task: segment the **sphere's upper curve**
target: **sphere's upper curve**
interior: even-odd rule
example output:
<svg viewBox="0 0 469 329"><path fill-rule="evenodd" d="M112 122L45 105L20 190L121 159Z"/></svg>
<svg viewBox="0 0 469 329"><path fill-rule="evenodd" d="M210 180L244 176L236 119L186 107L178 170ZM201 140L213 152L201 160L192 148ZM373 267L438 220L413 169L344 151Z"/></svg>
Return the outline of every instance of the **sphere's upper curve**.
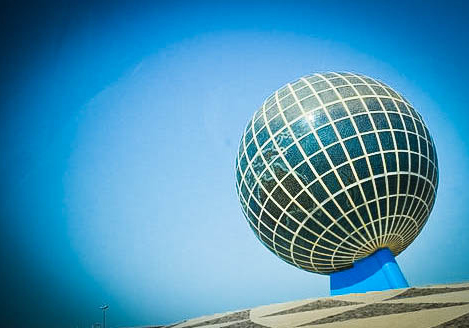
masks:
<svg viewBox="0 0 469 329"><path fill-rule="evenodd" d="M351 73L326 73L306 76L281 88L267 99L248 124L242 137L236 162L237 190L244 214L251 228L264 245L286 262L308 271L326 274L349 267L356 261L386 246L396 255L403 251L418 235L428 218L435 200L438 182L438 168L436 150L430 134L421 117L405 98L383 83L365 76Z"/></svg>

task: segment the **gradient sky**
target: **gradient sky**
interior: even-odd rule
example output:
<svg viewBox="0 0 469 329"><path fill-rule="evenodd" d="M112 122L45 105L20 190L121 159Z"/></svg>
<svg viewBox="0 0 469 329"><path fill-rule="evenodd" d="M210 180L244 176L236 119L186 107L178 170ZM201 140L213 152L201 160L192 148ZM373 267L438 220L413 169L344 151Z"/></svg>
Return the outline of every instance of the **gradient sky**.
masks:
<svg viewBox="0 0 469 329"><path fill-rule="evenodd" d="M333 1L193 2L71 1L3 1L1 10L0 111L0 176L0 248L1 326L88 326L101 321L100 304L109 303L108 326L167 324L191 317L329 294L329 278L295 269L274 256L254 237L243 217L235 191L234 162L243 127L267 96L284 84L312 72L341 70L356 72L378 78L403 94L421 113L435 139L440 165L440 182L437 200L429 221L415 242L396 259L411 285L469 281L469 195L467 191L469 176L468 102L469 14L468 2L434 1Z"/></svg>

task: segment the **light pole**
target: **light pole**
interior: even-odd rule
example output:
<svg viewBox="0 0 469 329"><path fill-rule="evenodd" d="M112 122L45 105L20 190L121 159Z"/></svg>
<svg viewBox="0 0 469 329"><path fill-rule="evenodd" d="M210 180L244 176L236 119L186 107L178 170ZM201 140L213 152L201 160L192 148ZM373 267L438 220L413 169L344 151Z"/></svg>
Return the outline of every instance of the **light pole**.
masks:
<svg viewBox="0 0 469 329"><path fill-rule="evenodd" d="M104 306L100 306L100 308L103 312L103 323L102 327L105 328L106 326L106 321L105 323L106 319L106 310L110 307L107 305L102 305Z"/></svg>

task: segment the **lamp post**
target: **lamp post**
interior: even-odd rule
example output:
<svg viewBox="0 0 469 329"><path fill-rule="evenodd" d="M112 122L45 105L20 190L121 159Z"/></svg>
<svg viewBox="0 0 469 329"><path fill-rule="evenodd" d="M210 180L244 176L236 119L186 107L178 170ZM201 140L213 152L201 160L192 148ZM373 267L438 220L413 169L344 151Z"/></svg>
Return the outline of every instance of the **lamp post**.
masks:
<svg viewBox="0 0 469 329"><path fill-rule="evenodd" d="M107 305L102 305L104 306L100 306L100 308L103 312L103 323L102 327L105 328L106 326L106 310L110 307Z"/></svg>

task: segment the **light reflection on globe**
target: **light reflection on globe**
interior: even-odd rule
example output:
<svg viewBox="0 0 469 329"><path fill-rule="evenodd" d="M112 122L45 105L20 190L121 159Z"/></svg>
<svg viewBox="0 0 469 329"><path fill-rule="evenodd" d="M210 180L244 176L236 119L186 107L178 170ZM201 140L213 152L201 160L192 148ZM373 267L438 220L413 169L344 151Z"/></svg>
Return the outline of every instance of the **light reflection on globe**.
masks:
<svg viewBox="0 0 469 329"><path fill-rule="evenodd" d="M327 73L306 76L281 88L267 99L248 124L241 139L236 164L236 186L244 214L252 230L265 246L283 260L304 270L325 274L350 267L357 260L367 256L381 248L388 247L395 256L404 250L417 236L426 222L434 204L438 183L438 164L435 146L428 130L421 117L405 98L383 83L365 76L351 73Z"/></svg>

